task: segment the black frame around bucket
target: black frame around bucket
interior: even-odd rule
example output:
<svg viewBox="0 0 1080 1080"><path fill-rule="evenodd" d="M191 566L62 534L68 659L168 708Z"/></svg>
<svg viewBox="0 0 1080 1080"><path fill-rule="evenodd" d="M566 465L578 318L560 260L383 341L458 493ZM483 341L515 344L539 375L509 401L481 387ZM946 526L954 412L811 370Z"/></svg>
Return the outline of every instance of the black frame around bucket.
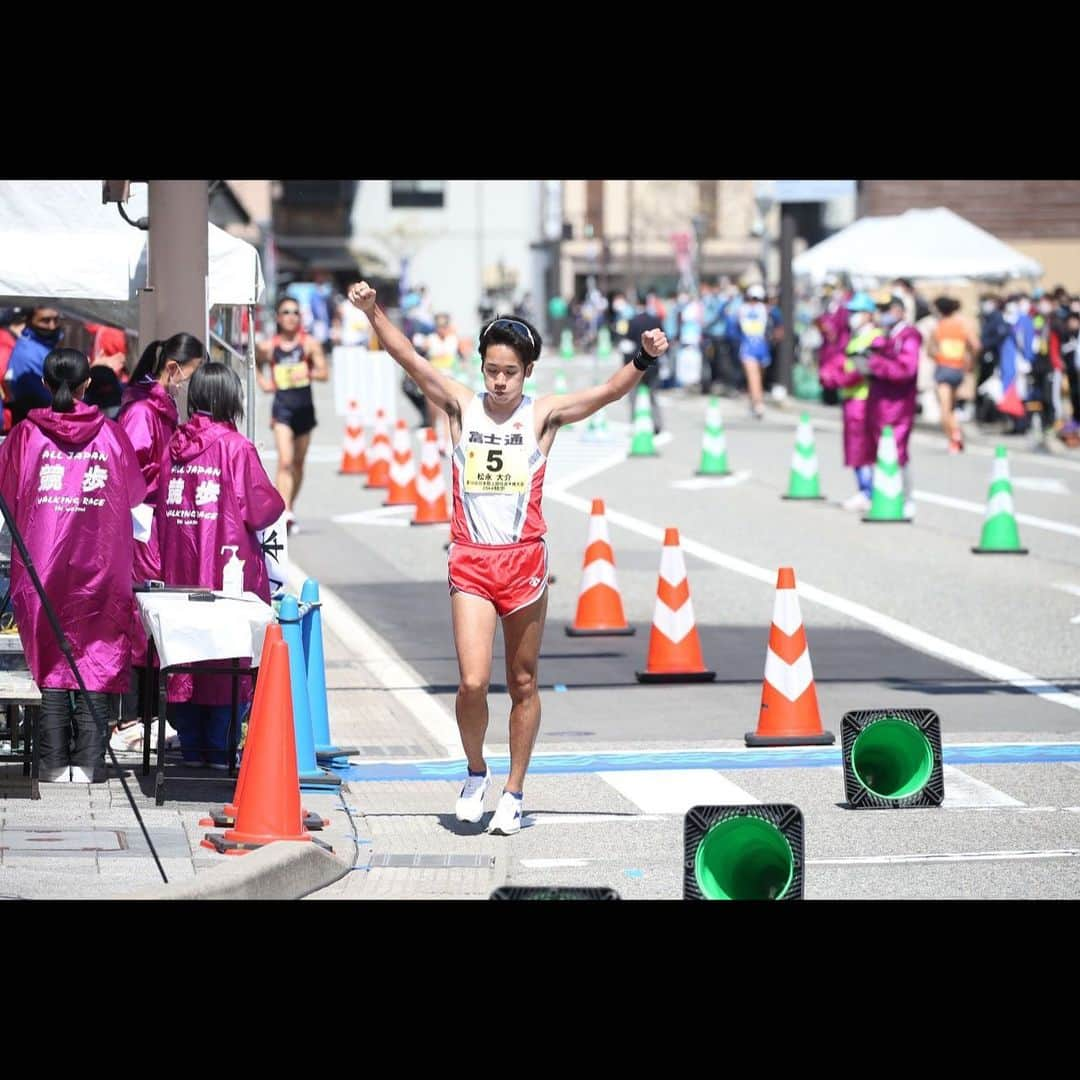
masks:
<svg viewBox="0 0 1080 1080"><path fill-rule="evenodd" d="M790 847L793 858L793 867L790 885L779 900L802 900L804 891L804 867L805 863L804 818L800 808L792 804L750 804L746 805L702 805L691 808L684 817L684 869L683 900L708 901L698 882L696 872L697 849L711 829L720 822L735 818L755 817L772 825L783 835Z"/></svg>
<svg viewBox="0 0 1080 1080"><path fill-rule="evenodd" d="M849 809L901 809L923 807L940 807L944 797L943 764L941 742L940 720L936 712L930 709L895 708L854 710L845 714L841 723L842 754L845 797ZM910 723L920 731L930 744L932 755L931 773L926 783L915 793L899 798L888 798L871 791L857 778L852 762L852 752L856 739L871 725L884 719L894 719Z"/></svg>
<svg viewBox="0 0 1080 1080"><path fill-rule="evenodd" d="M505 886L494 889L488 900L621 900L620 895L613 889L606 887L519 886Z"/></svg>

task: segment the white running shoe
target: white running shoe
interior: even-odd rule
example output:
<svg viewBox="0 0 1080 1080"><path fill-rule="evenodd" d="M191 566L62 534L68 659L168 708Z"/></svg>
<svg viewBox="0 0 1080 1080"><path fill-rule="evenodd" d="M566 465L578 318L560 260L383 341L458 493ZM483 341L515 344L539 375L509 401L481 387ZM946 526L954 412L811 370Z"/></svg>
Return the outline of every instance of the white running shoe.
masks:
<svg viewBox="0 0 1080 1080"><path fill-rule="evenodd" d="M140 721L123 728L117 727L110 738L110 746L114 751L123 753L130 752L141 752L143 747L144 726Z"/></svg>
<svg viewBox="0 0 1080 1080"><path fill-rule="evenodd" d="M521 830L523 800L504 791L498 803L496 811L489 824L487 831L490 834L510 836L517 833Z"/></svg>
<svg viewBox="0 0 1080 1080"><path fill-rule="evenodd" d="M871 506L871 501L863 491L859 490L852 495L842 503L842 508L846 510L860 512L865 512L869 510Z"/></svg>
<svg viewBox="0 0 1080 1080"><path fill-rule="evenodd" d="M474 824L480 822L484 812L484 800L491 783L489 770L482 776L467 775L456 804L455 813L457 820Z"/></svg>

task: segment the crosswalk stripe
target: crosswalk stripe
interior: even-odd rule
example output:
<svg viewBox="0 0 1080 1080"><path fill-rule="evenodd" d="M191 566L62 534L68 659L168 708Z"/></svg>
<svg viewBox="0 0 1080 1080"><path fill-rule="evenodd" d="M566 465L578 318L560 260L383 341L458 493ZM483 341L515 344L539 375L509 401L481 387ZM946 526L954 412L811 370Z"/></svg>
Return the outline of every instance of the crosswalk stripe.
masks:
<svg viewBox="0 0 1080 1080"><path fill-rule="evenodd" d="M695 805L759 803L758 799L713 769L690 769L686 770L648 770L629 772L602 772L597 774L612 787L631 801L645 814L683 814Z"/></svg>

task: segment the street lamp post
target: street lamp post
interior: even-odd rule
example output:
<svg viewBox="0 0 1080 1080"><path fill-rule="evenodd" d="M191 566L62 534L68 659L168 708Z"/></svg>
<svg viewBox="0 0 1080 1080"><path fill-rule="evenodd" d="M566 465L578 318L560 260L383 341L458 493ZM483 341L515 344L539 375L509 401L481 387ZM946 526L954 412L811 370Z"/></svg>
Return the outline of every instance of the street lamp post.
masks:
<svg viewBox="0 0 1080 1080"><path fill-rule="evenodd" d="M700 296L703 277L703 247L705 232L709 220L703 215L696 215L691 219L695 238L695 265L696 293Z"/></svg>
<svg viewBox="0 0 1080 1080"><path fill-rule="evenodd" d="M760 189L754 199L758 210L761 223L762 249L761 265L762 283L767 291L768 277L768 267L770 248L770 239L768 221L768 215L775 204L775 199L770 192Z"/></svg>

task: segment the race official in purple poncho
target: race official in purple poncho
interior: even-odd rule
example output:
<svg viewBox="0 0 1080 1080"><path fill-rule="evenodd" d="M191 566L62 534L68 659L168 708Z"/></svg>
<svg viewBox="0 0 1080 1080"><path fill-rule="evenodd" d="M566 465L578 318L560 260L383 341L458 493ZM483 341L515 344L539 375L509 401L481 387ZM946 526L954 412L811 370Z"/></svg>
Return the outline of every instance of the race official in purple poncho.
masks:
<svg viewBox="0 0 1080 1080"><path fill-rule="evenodd" d="M126 690L130 676L133 539L132 508L144 501L145 485L131 441L117 424L80 400L90 378L86 355L67 348L54 350L45 360L45 381L53 395L52 407L31 410L0 447L0 485L45 591L55 609L87 689L105 697L98 703L114 718L118 694ZM81 770L76 779L88 779L103 756L103 737L80 694L73 719L66 693L48 693L78 688L17 547L12 547L11 594L17 625L31 674L44 693L40 738L42 779L67 781L69 766ZM76 741L74 754L67 749L74 718Z"/></svg>
<svg viewBox="0 0 1080 1080"><path fill-rule="evenodd" d="M157 514L164 581L169 585L221 589L224 563L223 547L235 545L243 563L243 588L270 603L270 588L263 554L256 533L281 517L285 503L270 480L253 445L236 428L235 421L241 414L241 389L238 377L223 364L207 363L193 375L188 398L193 418L178 428L162 466ZM174 717L186 763L226 767L225 737L232 698L230 678L223 676L171 676L168 694L170 702L214 707L210 710L175 709ZM240 702L250 700L250 679L242 679Z"/></svg>

